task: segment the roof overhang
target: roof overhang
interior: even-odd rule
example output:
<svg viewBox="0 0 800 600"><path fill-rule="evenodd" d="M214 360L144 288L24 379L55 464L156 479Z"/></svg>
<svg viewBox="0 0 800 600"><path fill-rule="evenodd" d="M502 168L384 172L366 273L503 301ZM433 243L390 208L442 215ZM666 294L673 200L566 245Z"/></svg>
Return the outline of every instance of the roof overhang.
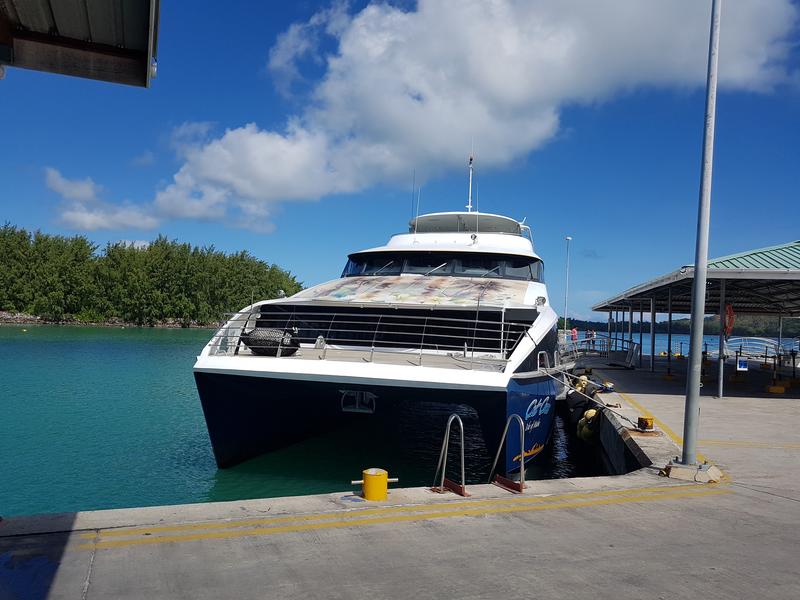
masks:
<svg viewBox="0 0 800 600"><path fill-rule="evenodd" d="M737 313L800 316L800 269L708 269L705 312L709 314L718 314L720 305L721 281L725 280L725 304L731 303ZM671 294L671 309L672 313L687 314L691 312L691 299L695 268L688 266L631 288L591 307L594 311L605 312L631 309L649 311L651 299L658 314L670 311L670 290Z"/></svg>
<svg viewBox="0 0 800 600"><path fill-rule="evenodd" d="M102 2L90 2L86 0L2 0L0 4L0 63L17 67L130 85L148 87L155 74L159 9L159 0L106 0Z"/></svg>

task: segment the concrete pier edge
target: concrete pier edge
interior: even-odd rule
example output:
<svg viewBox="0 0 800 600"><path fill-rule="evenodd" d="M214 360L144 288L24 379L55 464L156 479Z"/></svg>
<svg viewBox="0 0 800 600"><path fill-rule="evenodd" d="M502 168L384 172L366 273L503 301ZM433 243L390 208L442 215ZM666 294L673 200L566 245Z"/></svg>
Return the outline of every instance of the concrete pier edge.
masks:
<svg viewBox="0 0 800 600"><path fill-rule="evenodd" d="M507 498L514 495L494 484L468 485L470 497L466 499L452 493L434 493L428 487L390 488L388 500L381 502L367 502L360 498L356 488L322 494L216 502L83 511L74 513L46 514L5 518L0 521L0 539L9 537L74 532L82 532L119 528L198 523L217 520L257 518L318 513L356 511L371 507L393 507ZM640 413L620 394L613 392L602 395L603 418L598 437L613 475L528 481L524 496L545 496L575 492L634 489L641 486L671 485L675 483L663 477L660 471L680 451L675 443L659 428L647 433L638 432L622 419L621 414L634 421ZM608 408L605 404L622 404L622 408Z"/></svg>

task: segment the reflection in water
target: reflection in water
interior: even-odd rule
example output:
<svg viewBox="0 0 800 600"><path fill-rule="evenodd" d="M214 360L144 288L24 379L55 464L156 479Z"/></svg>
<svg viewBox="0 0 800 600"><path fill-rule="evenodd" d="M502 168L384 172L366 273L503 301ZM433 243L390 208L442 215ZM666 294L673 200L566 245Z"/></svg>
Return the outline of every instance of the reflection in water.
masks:
<svg viewBox="0 0 800 600"><path fill-rule="evenodd" d="M453 411L452 405L414 402L397 404L374 415L353 415L352 421L342 428L251 460L232 468L216 471L208 500L215 501L333 492L353 489L349 481L361 478L361 470L370 467L386 468L392 477L398 477L401 487L432 486L447 418ZM568 420L557 413L552 442L525 473L528 480L600 475L602 471L596 449L587 447L566 430ZM463 420L465 433L465 467L467 483L486 483L495 448L487 449L482 436L477 414L473 408L461 405L455 411ZM454 425L451 435L448 460L448 477L457 481L460 461L457 429Z"/></svg>

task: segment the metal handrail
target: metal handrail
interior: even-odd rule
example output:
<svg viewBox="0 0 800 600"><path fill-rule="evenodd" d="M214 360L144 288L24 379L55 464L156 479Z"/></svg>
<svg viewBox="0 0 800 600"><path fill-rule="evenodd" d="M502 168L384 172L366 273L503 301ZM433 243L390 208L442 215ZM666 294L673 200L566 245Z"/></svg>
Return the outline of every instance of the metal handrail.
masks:
<svg viewBox="0 0 800 600"><path fill-rule="evenodd" d="M504 361L533 323L506 321L504 311L499 320L472 318L453 318L452 316L395 314L391 311L366 313L322 311L295 311L293 306L291 311L254 309L234 314L217 332L207 346L216 350L213 354L226 354L239 345L241 335L255 318L256 326L279 329L285 332L293 327L298 330L299 340L312 337L317 340L324 331L322 359L326 357L328 347L368 349L371 361L376 351L412 350L419 353L419 365L425 353L464 353L465 358L470 350L470 363L477 358L492 358L497 354ZM283 338L280 339L278 356L282 355ZM302 347L311 342L306 339Z"/></svg>
<svg viewBox="0 0 800 600"><path fill-rule="evenodd" d="M507 420L505 426L492 466L489 473L489 479L488 483L492 483L494 472L507 436L510 424L514 420L518 421L520 430L520 489L525 488L525 466L524 461L525 445L524 441L525 427L523 419L517 413L510 415Z"/></svg>
<svg viewBox="0 0 800 600"><path fill-rule="evenodd" d="M770 355L775 355L779 353L780 347L775 339L763 337L730 337L725 343L725 355L732 356L738 353L743 356L754 358L758 358ZM715 353L713 350L710 354L714 356L718 356L718 349Z"/></svg>
<svg viewBox="0 0 800 600"><path fill-rule="evenodd" d="M466 493L465 464L464 426L461 418L456 414L451 414L447 421L444 438L436 471L434 478L434 484L433 488L436 489L435 483L441 468L441 477L439 486L439 490L445 490L445 481L447 461L447 457L449 448L450 430L452 422L457 420L460 431L460 443L461 488L465 495Z"/></svg>

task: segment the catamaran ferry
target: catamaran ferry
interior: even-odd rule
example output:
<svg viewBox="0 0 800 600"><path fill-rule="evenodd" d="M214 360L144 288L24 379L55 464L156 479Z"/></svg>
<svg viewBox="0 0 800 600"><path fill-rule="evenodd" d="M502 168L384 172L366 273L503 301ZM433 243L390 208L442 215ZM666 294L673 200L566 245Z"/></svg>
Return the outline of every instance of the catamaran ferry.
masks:
<svg viewBox="0 0 800 600"><path fill-rule="evenodd" d="M367 418L400 402L466 405L476 410L487 449L497 448L508 417L519 414L524 423L524 447L512 427L505 448L504 473L512 473L541 453L553 432L556 383L551 371L559 363L557 316L550 303L543 276L543 260L535 253L530 227L509 217L472 211L471 193L467 211L424 214L410 220L408 232L392 236L386 245L351 253L340 277L287 297L256 302L233 315L204 347L194 366L194 374L217 464L224 468L308 437L350 418Z"/></svg>

